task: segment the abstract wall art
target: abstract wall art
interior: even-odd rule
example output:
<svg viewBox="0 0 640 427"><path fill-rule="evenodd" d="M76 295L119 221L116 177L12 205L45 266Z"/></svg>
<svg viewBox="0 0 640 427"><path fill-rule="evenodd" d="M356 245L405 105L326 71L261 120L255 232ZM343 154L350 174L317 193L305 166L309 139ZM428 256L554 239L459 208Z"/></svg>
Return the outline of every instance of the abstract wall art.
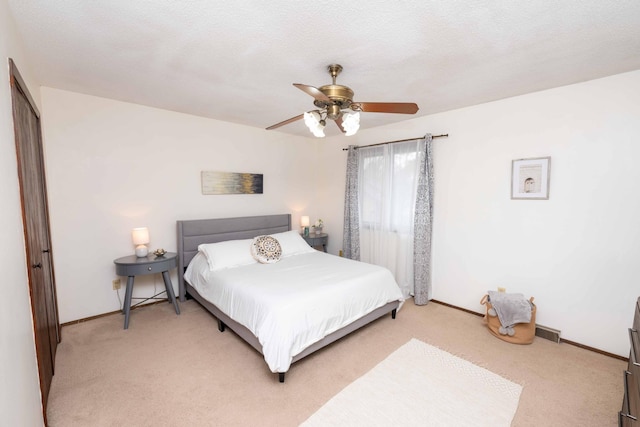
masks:
<svg viewBox="0 0 640 427"><path fill-rule="evenodd" d="M202 195L246 194L263 194L263 174L226 172L212 171L201 171Z"/></svg>

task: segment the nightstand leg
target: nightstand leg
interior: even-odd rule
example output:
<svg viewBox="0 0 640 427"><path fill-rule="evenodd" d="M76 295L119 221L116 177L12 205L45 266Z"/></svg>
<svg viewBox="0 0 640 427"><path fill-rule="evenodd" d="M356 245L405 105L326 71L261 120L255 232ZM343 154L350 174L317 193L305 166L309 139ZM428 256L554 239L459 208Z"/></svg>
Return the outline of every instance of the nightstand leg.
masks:
<svg viewBox="0 0 640 427"><path fill-rule="evenodd" d="M125 330L128 329L130 312L134 279L135 276L128 276L127 281L125 297L124 308L123 306L125 316L124 327Z"/></svg>
<svg viewBox="0 0 640 427"><path fill-rule="evenodd" d="M162 274L169 301L173 303L176 313L176 314L180 314L179 306L175 297L172 285L168 271L163 271Z"/></svg>

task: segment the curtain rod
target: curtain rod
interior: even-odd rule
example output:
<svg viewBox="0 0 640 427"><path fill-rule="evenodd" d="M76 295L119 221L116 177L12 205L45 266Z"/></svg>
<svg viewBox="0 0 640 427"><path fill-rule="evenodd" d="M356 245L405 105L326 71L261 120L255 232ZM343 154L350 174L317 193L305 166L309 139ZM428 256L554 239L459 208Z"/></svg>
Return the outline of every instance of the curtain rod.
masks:
<svg viewBox="0 0 640 427"><path fill-rule="evenodd" d="M422 135L421 137L411 138L399 140L384 142L374 144L359 146L355 146L355 149L367 147L377 146L382 145L396 143L414 140L424 138ZM432 136L432 139L446 137L448 137L448 134L442 134L440 135L436 135ZM345 151L348 151L348 148L344 148L341 150Z"/></svg>

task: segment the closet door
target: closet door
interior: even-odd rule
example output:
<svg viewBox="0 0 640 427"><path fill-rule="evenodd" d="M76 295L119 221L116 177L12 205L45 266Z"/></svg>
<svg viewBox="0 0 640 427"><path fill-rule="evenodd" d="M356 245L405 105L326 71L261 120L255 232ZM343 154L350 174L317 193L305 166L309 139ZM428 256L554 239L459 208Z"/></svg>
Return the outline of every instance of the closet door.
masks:
<svg viewBox="0 0 640 427"><path fill-rule="evenodd" d="M11 82L15 136L26 248L26 254L36 350L45 419L46 421L46 402L54 371L55 355L60 336L50 234L43 151L39 114L13 61L10 58Z"/></svg>

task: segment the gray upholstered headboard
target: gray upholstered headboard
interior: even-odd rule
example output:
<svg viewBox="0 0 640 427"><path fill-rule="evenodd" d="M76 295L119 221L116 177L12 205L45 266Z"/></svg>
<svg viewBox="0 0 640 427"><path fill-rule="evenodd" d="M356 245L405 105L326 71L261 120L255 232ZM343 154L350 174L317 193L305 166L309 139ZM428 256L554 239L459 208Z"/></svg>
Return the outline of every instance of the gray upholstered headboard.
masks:
<svg viewBox="0 0 640 427"><path fill-rule="evenodd" d="M291 230L291 214L286 214L273 215L227 218L192 220L177 221L178 278L179 282L179 292L180 300L184 301L186 293L184 278L184 272L189 263L198 252L198 245L205 243L214 243L223 241L254 238L259 235L270 234Z"/></svg>

